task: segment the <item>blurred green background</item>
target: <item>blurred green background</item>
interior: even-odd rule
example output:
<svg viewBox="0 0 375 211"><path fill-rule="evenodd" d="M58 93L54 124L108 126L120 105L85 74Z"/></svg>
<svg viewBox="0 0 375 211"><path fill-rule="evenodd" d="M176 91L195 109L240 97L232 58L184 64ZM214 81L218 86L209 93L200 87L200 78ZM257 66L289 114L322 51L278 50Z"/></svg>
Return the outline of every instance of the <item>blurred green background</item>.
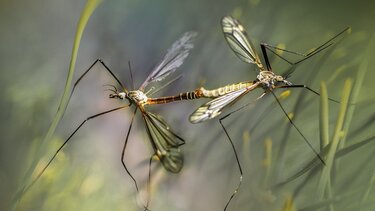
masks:
<svg viewBox="0 0 375 211"><path fill-rule="evenodd" d="M229 48L221 33L220 18L230 14L241 20L258 51L260 42L278 45L297 52L306 52L319 45L346 27L351 26L353 31L337 45L304 62L289 80L296 84L307 84L318 91L322 80L327 83L329 96L340 100L345 79L351 78L355 84L359 69L367 70L364 80L358 84L361 88L355 104L355 110L346 134L346 147L374 136L375 105L373 80L375 73L372 69L375 50L371 44L375 14L373 1L269 1L259 0L237 1L126 1L114 0L103 2L94 13L88 24L83 36L78 56L75 79L98 58L102 59L129 89L131 84L127 63L131 61L136 87L140 85L154 66L160 61L170 45L186 31L196 30L199 34L191 54L179 71L184 77L158 95L169 95L194 89L200 86L212 88L245 80L255 80L255 67L239 60ZM23 181L23 177L56 112L66 79L76 26L85 1L16 1L2 0L0 4L0 53L1 137L0 148L0 210L10 210L12 196ZM317 171L309 177L304 176L276 189L270 189L305 167L315 156L288 122L271 95L223 121L236 145L244 172L244 181L240 190L230 205L229 210L357 210L375 210L374 175L374 160L375 144L370 143L363 147L350 150L334 165L330 179L330 192L321 197L316 190L322 174ZM131 110L124 110L90 121L77 134L32 189L24 195L15 210L141 210L146 198L147 161L152 152L142 120L137 117L126 154L126 163L141 186L141 195L137 195L132 181L122 168L120 160L122 147L131 116ZM239 174L232 150L217 119L197 125L188 123L188 115L206 100L153 106L150 111L161 114L179 135L188 142L182 147L185 155L185 166L179 175L168 174L156 161L153 166L151 200L150 209L155 210L222 210L238 182ZM122 104L115 100L110 100L102 85L116 83L98 66L78 87L39 167L44 165L59 146L86 117ZM292 90L288 98L280 100L285 108L294 115L295 122L315 148L319 150L319 97L302 90ZM333 133L340 106L329 102L330 139ZM275 56L269 55L275 72L282 73L289 66ZM262 93L258 90L246 96L229 110L233 110L255 99ZM285 55L292 60L299 60L295 55Z"/></svg>

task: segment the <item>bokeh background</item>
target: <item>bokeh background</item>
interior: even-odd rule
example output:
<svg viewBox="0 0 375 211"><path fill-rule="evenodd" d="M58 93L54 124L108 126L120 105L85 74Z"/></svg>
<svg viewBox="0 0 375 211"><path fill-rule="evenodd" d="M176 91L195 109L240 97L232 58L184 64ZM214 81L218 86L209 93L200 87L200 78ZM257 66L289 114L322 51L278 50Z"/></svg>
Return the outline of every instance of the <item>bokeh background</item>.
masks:
<svg viewBox="0 0 375 211"><path fill-rule="evenodd" d="M221 32L220 19L227 14L237 17L247 29L250 38L260 53L259 42L265 42L299 52L308 52L348 26L352 26L352 33L345 36L340 43L304 62L289 80L296 84L309 84L313 89L319 90L321 80L327 83L329 97L340 99L345 79L350 78L356 83L357 73L364 62L368 61L367 72L355 104L355 109L345 142L349 146L374 136L374 84L375 72L371 69L375 64L371 59L375 54L371 44L375 14L373 1L272 1L258 0L236 1L171 1L134 1L112 0L103 2L92 16L83 35L77 62L75 80L98 58L102 59L130 90L132 86L127 64L130 60L136 88L140 85L154 66L160 61L170 45L186 31L195 31L199 33L192 52L177 74L183 74L183 78L156 95L169 95L194 89L200 86L212 88L245 80L254 80L256 75L255 67L239 60L229 48ZM0 210L9 210L12 206L12 196L23 182L25 173L56 112L63 90L68 69L76 26L85 1L18 1L2 0L0 4L0 75L1 114L0 171ZM374 160L375 144L371 143L345 154L335 166L331 179L332 192L321 198L316 189L321 173L318 168L309 178L305 174L283 186L274 187L305 167L315 156L288 121L272 97L268 96L225 119L224 123L236 146L244 173L241 189L229 206L229 210L375 210L374 175ZM131 109L115 112L88 122L63 150L38 182L21 199L15 210L142 210L147 197L146 185L148 169L148 159L152 152L142 119L137 115L126 153L126 163L142 188L138 195L130 178L125 172L120 163L121 150L132 113ZM168 174L157 161L153 163L150 208L154 210L222 210L238 182L239 174L234 155L217 119L194 126L188 122L188 115L206 100L153 106L150 110L163 116L177 134L185 138L187 144L182 147L185 155L185 166L179 174ZM57 130L38 166L39 170L68 136L86 117L122 104L118 100L109 99L103 84L116 84L99 64L79 85ZM289 96L280 100L296 123L315 148L319 151L319 97L303 90L292 90ZM329 103L330 136L332 136L340 105ZM277 57L269 55L275 72L282 73L289 66ZM227 112L256 99L262 92L258 90L246 96ZM292 60L299 60L295 55L285 55Z"/></svg>

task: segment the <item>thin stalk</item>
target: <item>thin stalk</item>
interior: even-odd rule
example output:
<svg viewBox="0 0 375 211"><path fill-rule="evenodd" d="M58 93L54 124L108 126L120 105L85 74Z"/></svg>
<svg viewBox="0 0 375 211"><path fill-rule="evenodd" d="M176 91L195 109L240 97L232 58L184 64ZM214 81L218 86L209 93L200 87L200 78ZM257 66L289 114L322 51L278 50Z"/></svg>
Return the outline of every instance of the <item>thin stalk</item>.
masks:
<svg viewBox="0 0 375 211"><path fill-rule="evenodd" d="M272 139L270 138L266 138L266 139L264 142L264 152L265 152L263 161L263 165L265 174L264 173L263 184L266 186L268 184L270 175L270 168L272 164Z"/></svg>
<svg viewBox="0 0 375 211"><path fill-rule="evenodd" d="M362 197L362 203L365 203L368 199L372 189L374 187L375 181L375 171L374 171L369 183L368 187L367 187L365 192L364 193Z"/></svg>
<svg viewBox="0 0 375 211"><path fill-rule="evenodd" d="M35 154L35 158L26 172L23 178L22 182L17 191L13 197L11 205L12 206L11 210L14 210L24 193L24 190L26 186L28 181L30 181L32 175L37 165L45 151L48 143L52 138L55 131L65 112L70 99L71 86L75 69L76 62L80 43L83 33L89 19L95 10L100 4L103 0L88 0L82 12L77 26L72 52L69 68L69 70L67 78L63 95L62 95L58 109L46 134L44 138L40 144L40 146Z"/></svg>
<svg viewBox="0 0 375 211"><path fill-rule="evenodd" d="M329 118L328 98L327 89L326 84L323 82L321 82L320 91L321 89L321 94L320 99L321 97L320 104L320 125L319 123L320 129L320 150L322 151L329 143Z"/></svg>
<svg viewBox="0 0 375 211"><path fill-rule="evenodd" d="M321 91L320 112L320 142L321 152L329 143L329 116L328 99L327 88L325 82L321 82ZM331 180L330 178L332 177L328 177L327 182L326 191L326 195L328 199L332 198ZM333 204L329 204L329 209L330 211L334 211L334 209Z"/></svg>
<svg viewBox="0 0 375 211"><path fill-rule="evenodd" d="M358 70L354 84L352 94L350 98L350 104L353 105L349 107L348 110L344 125L344 131L348 131L351 123L355 108L355 104L357 103L357 98L359 94L361 88L363 84L363 81L367 71L370 59L372 58L371 56L371 52L375 47L375 38L373 35L368 46L366 50L365 57L361 63ZM340 149L344 147L346 143L346 138L347 134L344 134L343 139L340 144Z"/></svg>
<svg viewBox="0 0 375 211"><path fill-rule="evenodd" d="M330 146L326 159L326 165L323 169L318 185L317 193L319 198L323 199L325 191L326 191L327 185L332 172L334 159L339 143L342 138L343 131L342 131L348 104L350 94L352 85L352 80L348 78L345 82L341 101L339 114L337 120L335 129L332 141L330 144Z"/></svg>

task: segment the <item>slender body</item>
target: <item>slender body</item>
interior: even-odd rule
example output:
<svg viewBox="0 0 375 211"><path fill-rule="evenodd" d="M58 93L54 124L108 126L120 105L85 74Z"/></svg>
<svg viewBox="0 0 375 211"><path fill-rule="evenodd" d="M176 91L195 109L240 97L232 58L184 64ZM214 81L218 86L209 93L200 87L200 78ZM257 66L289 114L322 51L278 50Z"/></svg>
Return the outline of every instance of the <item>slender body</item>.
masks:
<svg viewBox="0 0 375 211"><path fill-rule="evenodd" d="M208 98L215 98L241 89L252 86L254 82L250 81L248 82L243 82L227 85L226 86L211 90L207 90L202 87L198 89L202 94L203 97Z"/></svg>
<svg viewBox="0 0 375 211"><path fill-rule="evenodd" d="M283 76L275 74L272 70L266 50L269 50L274 53L285 61L293 65L297 64L316 54L334 44L333 40L345 32L350 32L350 28L347 28L308 54L301 54L271 46L266 44L261 44L261 49L264 57L265 65L263 65L253 45L247 37L247 33L245 29L238 20L230 16L227 16L222 19L222 27L225 39L232 50L241 60L247 63L254 64L258 67L258 73L257 78L249 87L226 93L226 94L219 96L199 107L190 117L190 122L195 123L199 123L209 119L215 118L216 116L220 115L223 109L231 105L247 93L256 88L260 87L264 89L264 93L256 99L259 99L268 93L272 93L285 115L303 138L304 140L324 164L324 161L293 122L273 92L274 89L283 88L303 88L314 93L314 94L319 95L319 93L304 85L294 85L285 79L296 69L292 69ZM282 57L278 54L274 52L271 48L302 56L305 58L293 63ZM224 118L228 117L231 113L224 117Z"/></svg>
<svg viewBox="0 0 375 211"><path fill-rule="evenodd" d="M274 89L281 88L304 88L314 93L319 95L319 93L304 85L294 85L290 82L286 80L295 69L292 69L283 76L275 74L272 70L266 50L269 50L284 60L292 65L295 65L303 61L325 49L334 44L333 40L345 32L350 32L350 28L347 28L308 54L301 54L278 48L262 43L261 48L265 63L265 65L263 65L252 43L248 38L247 33L245 29L238 20L230 16L227 16L222 19L222 29L228 44L235 54L244 62L257 65L258 71L257 80L247 84L243 84L249 88L240 88L233 84L234 89L226 91L225 87L217 89L214 95L212 91L204 95L216 98L215 99L204 104L191 114L190 119L191 123L198 123L216 117L221 113L223 109L231 105L250 90L260 87L264 88L264 94L257 99L263 97L266 93L273 92ZM281 50L290 53L296 54L305 58L293 63L282 57L271 49ZM214 109L216 115L208 115L214 111L210 111L210 109ZM255 83L257 86L253 87Z"/></svg>
<svg viewBox="0 0 375 211"><path fill-rule="evenodd" d="M162 81L170 74L180 67L189 54L189 52L193 47L193 40L196 35L196 32L187 32L170 47L161 62L154 68L146 79L138 89L135 89L133 84L133 91L129 91L105 64L105 63L98 58L78 79L72 88L71 97L77 85L97 63L101 63L106 71L112 76L121 87L121 91L117 90L116 86L108 85L113 88L107 90L112 92L108 97L128 101L125 105L115 108L87 117L73 132L58 149L49 161L30 184L25 189L25 193L38 180L63 148L79 130L84 124L90 120L109 113L123 109L128 108L133 104L135 108L130 123L122 151L121 156L121 163L126 172L134 182L137 192L139 192L138 184L128 169L125 163L125 152L136 113L139 109L145 124L144 125L154 151L153 155L150 157L149 168L149 181L150 179L152 158L156 157L161 163L166 170L172 173L176 173L180 172L183 166L183 155L180 146L186 143L181 137L174 133L164 119L160 116L146 110L146 105L158 104L163 101L159 99L153 100L146 95L144 90L152 83ZM148 210L148 200L145 206L145 210ZM191 98L188 96L180 96L183 98Z"/></svg>
<svg viewBox="0 0 375 211"><path fill-rule="evenodd" d="M245 28L241 25L239 21L230 16L227 16L222 19L222 28L226 41L235 54L244 62L257 65L258 71L258 75L254 81L241 88L236 86L230 91L225 89L225 87L217 89L213 92L206 93L205 96L209 96L215 98L210 101L202 105L191 114L189 118L191 123L198 123L217 117L222 113L223 109L233 104L246 94L257 88L262 88L265 92L256 99L260 99L268 93L272 93L275 99L290 122L319 159L324 163L323 159L321 157L294 123L280 103L273 91L274 89L283 88L304 88L318 95L320 94L305 85L294 85L290 82L286 80L294 70L293 68L283 76L275 74L272 70L266 51L267 49L290 64L295 65L305 60L334 44L332 41L340 35L347 31L350 32L350 28L347 28L308 54L301 54L271 46L266 44L261 44L261 48L265 63L265 65L263 65L253 45L248 38ZM221 121L233 113L239 111L242 107L234 111L219 119L219 121L231 144L235 154L240 173L240 181L236 189L230 197L224 209L226 210L232 199L238 191L241 185L242 179L242 170L237 153L229 134ZM294 53L305 58L293 63L282 57L271 49L281 50L287 53Z"/></svg>
<svg viewBox="0 0 375 211"><path fill-rule="evenodd" d="M143 106L147 105L162 104L170 103L172 102L186 100L192 100L202 98L215 98L244 88L252 86L254 82L242 82L228 85L216 89L208 90L202 87L190 92L180 93L176 95L172 96L161 97L155 98L150 98L146 96L146 94L139 90L129 91L129 95L134 101ZM110 95L113 98L125 99L125 92L121 92Z"/></svg>

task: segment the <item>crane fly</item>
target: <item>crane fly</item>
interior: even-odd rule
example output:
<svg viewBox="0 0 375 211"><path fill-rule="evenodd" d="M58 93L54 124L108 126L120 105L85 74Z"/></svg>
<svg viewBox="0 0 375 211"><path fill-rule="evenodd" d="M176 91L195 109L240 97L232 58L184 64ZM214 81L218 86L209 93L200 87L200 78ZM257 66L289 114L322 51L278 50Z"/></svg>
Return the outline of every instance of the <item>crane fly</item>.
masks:
<svg viewBox="0 0 375 211"><path fill-rule="evenodd" d="M245 29L238 20L230 16L227 16L222 19L222 27L225 39L235 54L244 62L254 64L258 67L259 71L257 77L257 79L251 82L245 82L249 86L244 87L242 86L234 90L230 88L237 84L222 87L219 89L226 90L232 90L218 96L214 99L204 104L191 114L189 120L193 123L199 123L217 117L222 113L223 109L235 103L240 97L257 88L263 88L265 92L257 99L262 98L266 93L271 92L275 89L280 88L304 88L314 93L319 95L319 93L305 85L295 85L286 80L294 70L294 69L283 76L275 74L272 70L266 51L266 48L290 64L295 65L309 58L332 45L334 45L330 42L345 32L350 31L350 28L347 28L314 50L307 54L301 54L290 51L269 45L265 43L260 44L263 56L266 64L266 69L261 61L259 56L256 52L254 47L247 37L247 33ZM296 62L291 62L282 57L270 48L296 54L306 57ZM204 95L209 96L210 92Z"/></svg>
<svg viewBox="0 0 375 211"><path fill-rule="evenodd" d="M185 140L172 131L170 127L162 117L156 114L147 111L147 105L162 104L178 100L191 99L194 92L181 94L177 96L154 98L148 98L175 80L172 80L157 90L153 87L145 91L149 84L163 80L181 66L189 54L189 52L193 47L193 40L198 33L192 32L187 32L169 48L162 61L154 68L146 79L142 84L139 89L135 89L133 84L133 90L128 90L102 60L98 59L78 78L74 85L70 97L72 95L76 87L84 77L97 63L101 63L106 71L112 76L121 87L121 91L117 89L116 86L110 85L110 90L109 98L127 101L126 105L115 108L87 117L73 132L58 149L49 161L25 190L26 191L39 179L61 150L84 124L90 120L109 113L130 107L132 105L136 105L132 115L124 144L122 149L121 158L121 162L124 169L134 182L137 192L139 192L138 184L126 165L124 159L125 151L136 113L140 111L145 124L146 131L154 152L150 159L150 166L152 158L156 157L167 171L173 173L179 173L183 166L183 155L180 148L185 142ZM129 62L129 66L132 82L133 79ZM149 170L149 177L148 184L150 181L150 167ZM147 210L148 201L145 207Z"/></svg>
<svg viewBox="0 0 375 211"><path fill-rule="evenodd" d="M202 87L190 92L181 93L173 96L160 97L154 98L148 96L151 96L177 79L172 80L156 90L152 87L146 91L145 90L148 85L154 82L158 82L163 80L170 74L180 67L188 55L193 46L192 42L197 33L193 32L187 32L169 48L162 61L154 68L146 79L141 85L139 89L135 89L131 90L126 89L122 83L118 78L102 60L98 59L78 78L73 87L70 97L73 95L76 87L79 83L87 74L98 63L102 64L104 68L121 87L120 91L113 85L108 85L112 88L107 89L112 92L108 97L114 99L127 100L129 104L115 108L87 117L73 132L58 149L49 161L25 190L26 191L38 180L63 148L86 122L97 117L122 109L128 108L132 105L136 105L135 106L121 154L121 162L125 170L134 182L137 192L139 192L138 184L126 165L124 161L125 150L127 145L134 120L137 110L140 110L143 119L145 123L146 131L151 142L155 154L150 159L150 164L153 157L157 157L167 171L174 173L179 173L183 166L183 155L179 147L185 144L185 140L173 132L162 117L146 110L146 107L150 105L164 104L176 101L187 100L191 100L201 98L214 98L248 86L252 82L243 82L226 86L225 88L220 88L211 90L207 90ZM130 75L133 82L131 69L129 64ZM146 204L145 209L148 209Z"/></svg>
<svg viewBox="0 0 375 211"><path fill-rule="evenodd" d="M235 84L218 88L221 90L230 90L221 95L218 95L212 100L202 105L190 115L189 119L191 123L199 123L217 117L222 113L223 109L232 105L242 97L248 93L258 88L262 88L265 91L255 100L257 100L263 97L268 93L272 94L289 121L324 165L324 161L319 154L313 147L297 126L293 122L274 93L273 90L280 88L303 88L317 95L321 95L306 85L296 85L291 83L287 79L293 72L296 69L291 69L282 76L274 73L271 67L266 50L270 51L291 65L294 66L311 57L334 44L333 40L340 36L345 32L350 32L350 28L348 27L311 52L306 54L302 54L272 46L264 43L260 44L265 64L264 66L255 50L254 46L248 38L246 30L238 20L230 16L222 17L221 23L224 36L228 44L237 57L244 62L257 65L258 73L256 80L243 83L246 86L238 86ZM233 113L238 111L250 104L248 104L234 111L233 111L218 120L221 125L232 146L236 156L237 164L239 166L240 176L240 180L239 184L227 203L224 210L227 208L230 202L240 187L242 180L242 170L237 153L229 134L223 124L222 121ZM296 62L291 62L274 51L275 50L280 50L289 53L295 54L303 57L302 59ZM205 95L210 96L209 90ZM336 100L329 98L329 100L337 102ZM236 86L236 90L232 88Z"/></svg>

